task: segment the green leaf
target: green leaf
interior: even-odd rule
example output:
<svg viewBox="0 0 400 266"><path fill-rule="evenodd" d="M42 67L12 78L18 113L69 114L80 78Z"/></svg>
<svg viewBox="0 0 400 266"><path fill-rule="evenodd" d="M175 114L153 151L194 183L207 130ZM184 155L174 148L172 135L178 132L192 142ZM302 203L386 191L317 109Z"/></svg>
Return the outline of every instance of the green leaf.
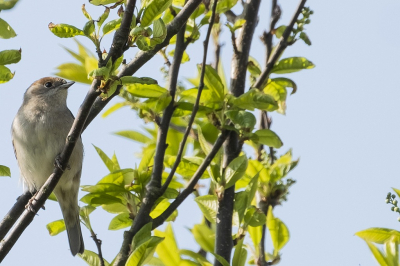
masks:
<svg viewBox="0 0 400 266"><path fill-rule="evenodd" d="M126 266L139 266L147 264L147 262L151 260L155 251L157 246L164 240L164 238L158 237L150 237L150 239L145 242L133 251L131 255L129 257L127 261Z"/></svg>
<svg viewBox="0 0 400 266"><path fill-rule="evenodd" d="M111 4L121 1L119 0L89 0L89 4L90 3L94 5L104 5Z"/></svg>
<svg viewBox="0 0 400 266"><path fill-rule="evenodd" d="M110 8L106 7L105 6L105 10L103 14L98 18L97 23L98 28L100 28L108 17L110 12Z"/></svg>
<svg viewBox="0 0 400 266"><path fill-rule="evenodd" d="M120 198L104 193L89 193L80 199L80 201L93 206L97 206L105 204L109 204L122 203L122 201Z"/></svg>
<svg viewBox="0 0 400 266"><path fill-rule="evenodd" d="M96 185L90 186L84 186L81 191L85 191L91 193L97 193L116 192L126 192L126 190L122 187L118 185L111 183L101 183Z"/></svg>
<svg viewBox="0 0 400 266"><path fill-rule="evenodd" d="M10 168L6 166L0 165L0 176L7 176L11 177L11 175Z"/></svg>
<svg viewBox="0 0 400 266"><path fill-rule="evenodd" d="M261 68L259 64L255 58L249 56L248 65L247 64L247 69L250 73L253 76L258 77L261 73Z"/></svg>
<svg viewBox="0 0 400 266"><path fill-rule="evenodd" d="M108 228L110 230L117 230L125 228L131 226L133 222L131 218L129 213L121 213L114 217L111 221Z"/></svg>
<svg viewBox="0 0 400 266"><path fill-rule="evenodd" d="M283 25L274 30L274 34L275 34L277 38L281 38L283 34L286 29L286 26Z"/></svg>
<svg viewBox="0 0 400 266"><path fill-rule="evenodd" d="M147 5L144 10L141 20L141 26L144 27L149 26L154 20L158 19L165 10L172 4L172 0L152 0Z"/></svg>
<svg viewBox="0 0 400 266"><path fill-rule="evenodd" d="M102 150L94 145L93 145L101 159L111 173L112 172L120 169L119 168L117 165L114 164L114 163Z"/></svg>
<svg viewBox="0 0 400 266"><path fill-rule="evenodd" d="M219 76L217 72L213 67L209 65L205 65L205 72L204 83L207 87L207 88L211 90L216 98L216 100L223 100L225 92L225 90L220 77ZM201 65L198 65L198 70L200 74L201 71Z"/></svg>
<svg viewBox="0 0 400 266"><path fill-rule="evenodd" d="M266 220L266 217L264 213L259 209L254 206L251 206L247 211L244 218L245 224L253 227L257 227L265 224Z"/></svg>
<svg viewBox="0 0 400 266"><path fill-rule="evenodd" d="M225 183L227 183L223 186L227 189L232 186L243 176L246 171L248 164L247 156L246 155L242 155L232 160L227 167L224 174L225 176Z"/></svg>
<svg viewBox="0 0 400 266"><path fill-rule="evenodd" d="M292 57L290 58L286 58L281 60L273 67L272 72L273 73L281 74L288 73L296 72L305 69L311 69L315 67L315 66L312 62L307 60L306 58L300 57Z"/></svg>
<svg viewBox="0 0 400 266"><path fill-rule="evenodd" d="M104 118L108 116L112 113L125 106L129 106L130 105L129 102L119 102L121 103L117 103L112 106L101 115L102 118Z"/></svg>
<svg viewBox="0 0 400 266"><path fill-rule="evenodd" d="M180 255L185 256L187 256L198 262L201 266L212 266L212 264L208 261L202 255L197 253L190 250L184 249L180 249L179 251ZM196 265L198 266L197 263Z"/></svg>
<svg viewBox="0 0 400 266"><path fill-rule="evenodd" d="M240 108L249 110L253 111L255 107L256 108L267 111L273 111L277 109L278 109L278 104L274 98L270 95L266 94L262 92L257 89L250 89L250 90L233 100L233 105Z"/></svg>
<svg viewBox="0 0 400 266"><path fill-rule="evenodd" d="M139 49L143 51L148 51L153 49L152 42L151 44L151 39L148 37L140 35L141 36L138 36L136 40L136 44Z"/></svg>
<svg viewBox="0 0 400 266"><path fill-rule="evenodd" d="M210 253L215 257L218 262L219 262L224 266L230 266L228 262L221 256L212 252Z"/></svg>
<svg viewBox="0 0 400 266"><path fill-rule="evenodd" d="M125 77L121 77L120 80L123 85L136 84L136 83L143 84L158 84L158 82L154 79L148 77L144 77L138 78L140 77L127 76L123 76Z"/></svg>
<svg viewBox="0 0 400 266"><path fill-rule="evenodd" d="M279 252L286 244L289 240L289 232L286 226L279 218L275 218L273 215L272 210L272 206L269 206L269 208L267 216L267 226L271 236L272 241L274 248L274 255L277 255Z"/></svg>
<svg viewBox="0 0 400 266"><path fill-rule="evenodd" d="M209 228L206 224L195 224L191 230L191 231L196 241L201 247L204 250L208 252L214 252L215 232Z"/></svg>
<svg viewBox="0 0 400 266"><path fill-rule="evenodd" d="M154 158L155 150L155 144L151 144L142 150L142 158L139 165L138 170L141 171L146 171L151 164Z"/></svg>
<svg viewBox="0 0 400 266"><path fill-rule="evenodd" d="M8 68L2 65L0 65L0 84L3 83L7 82L13 78L15 74L11 72Z"/></svg>
<svg viewBox="0 0 400 266"><path fill-rule="evenodd" d="M143 134L136 131L130 130L125 130L127 131L123 131L115 132L114 134L139 142L139 143L148 144L153 142L153 140Z"/></svg>
<svg viewBox="0 0 400 266"><path fill-rule="evenodd" d="M174 234L172 227L170 223L168 223L166 227L165 232L162 232L158 230L154 230L154 235L160 237L165 237L164 241L160 243L157 247L156 251L158 255L161 260L165 265L166 266L174 266L179 265L181 259L179 255L179 250L175 239Z"/></svg>
<svg viewBox="0 0 400 266"><path fill-rule="evenodd" d="M150 239L151 235L152 227L152 222L148 222L150 223L145 224L135 235L132 240L131 249L134 250L145 242Z"/></svg>
<svg viewBox="0 0 400 266"><path fill-rule="evenodd" d="M400 190L392 187L393 191L394 190L398 197L400 197Z"/></svg>
<svg viewBox="0 0 400 266"><path fill-rule="evenodd" d="M91 266L100 266L102 265L99 257L97 253L94 252L89 250L85 250L83 254L79 254L78 252L78 256ZM103 258L104 264L104 266L109 266L110 264L104 259Z"/></svg>
<svg viewBox="0 0 400 266"><path fill-rule="evenodd" d="M54 221L50 223L47 224L46 227L48 231L51 236L54 236L66 230L66 227L63 219L59 219L61 220Z"/></svg>
<svg viewBox="0 0 400 266"><path fill-rule="evenodd" d="M182 57L181 64L183 64L191 60L190 59L190 58L186 51L187 50L185 50ZM168 55L173 56L175 52L175 49L171 50L169 53L168 51Z"/></svg>
<svg viewBox="0 0 400 266"><path fill-rule="evenodd" d="M390 265L384 255L375 245L370 242L366 241L366 242L368 246L375 258L378 262L380 266L390 266Z"/></svg>
<svg viewBox="0 0 400 266"><path fill-rule="evenodd" d="M16 35L15 31L12 28L8 23L0 18L0 38L5 39L7 39L15 37Z"/></svg>
<svg viewBox="0 0 400 266"><path fill-rule="evenodd" d="M55 35L58 37L63 38L69 38L81 35L84 35L84 32L74 26L66 24L58 24L50 23L48 26L49 30Z"/></svg>
<svg viewBox="0 0 400 266"><path fill-rule="evenodd" d="M207 139L205 139L200 126L197 127L198 135L198 140L200 144L201 148L206 156L207 155L211 152L212 148L212 145L205 140Z"/></svg>
<svg viewBox="0 0 400 266"><path fill-rule="evenodd" d="M247 208L247 202L252 200L247 199L249 198L249 192L245 191L235 192L234 209L234 211L237 212L238 216L238 220L239 224L243 221L244 215Z"/></svg>
<svg viewBox="0 0 400 266"><path fill-rule="evenodd" d="M91 224L89 216L96 208L90 205L87 205L80 208L79 214L81 218L82 223L90 230L92 230Z"/></svg>
<svg viewBox="0 0 400 266"><path fill-rule="evenodd" d="M235 248L234 254L232 262L232 265L239 266L245 266L246 261L247 257L247 251L244 247L243 249L243 244L244 238L240 239L242 240L239 240Z"/></svg>
<svg viewBox="0 0 400 266"><path fill-rule="evenodd" d="M88 12L87 11L85 7L85 4L83 4L81 9L83 14L84 14L84 15L88 20L92 20L92 18Z"/></svg>
<svg viewBox="0 0 400 266"><path fill-rule="evenodd" d="M247 230L249 233L252 240L254 246L257 248L261 240L262 236L262 227L260 226L256 227L248 227Z"/></svg>
<svg viewBox="0 0 400 266"><path fill-rule="evenodd" d="M126 90L134 96L144 98L157 98L161 97L164 93L168 92L166 89L156 84L141 84L138 83L127 86Z"/></svg>
<svg viewBox="0 0 400 266"><path fill-rule="evenodd" d="M5 50L0 52L0 65L14 64L15 63L19 62L21 59L21 49L19 50Z"/></svg>
<svg viewBox="0 0 400 266"><path fill-rule="evenodd" d="M263 130L258 130L254 133L257 137L256 141L255 139L254 141L261 144L266 145L270 147L276 148L280 148L283 144L281 140L277 134L271 130L267 129L261 129Z"/></svg>
<svg viewBox="0 0 400 266"><path fill-rule="evenodd" d="M310 46L311 45L311 41L308 36L305 32L301 32L299 36L299 38L303 40L306 44Z"/></svg>
<svg viewBox="0 0 400 266"><path fill-rule="evenodd" d="M239 0L219 0L217 4L217 8L216 9L217 13L223 13L229 10L234 6L235 6L238 1Z"/></svg>
<svg viewBox="0 0 400 266"><path fill-rule="evenodd" d="M89 21L85 24L83 28L83 33L84 31L85 36L89 37L95 30L95 27L94 20L91 20Z"/></svg>
<svg viewBox="0 0 400 266"><path fill-rule="evenodd" d="M77 64L73 63L66 63L58 66L57 68L59 71L55 74L60 77L70 80L83 83L85 84L89 84L92 82L88 79L86 70L84 66L82 65Z"/></svg>
<svg viewBox="0 0 400 266"><path fill-rule="evenodd" d="M158 44L163 42L167 35L167 29L162 19L161 18L153 22L153 35L152 40Z"/></svg>
<svg viewBox="0 0 400 266"><path fill-rule="evenodd" d="M0 10L7 10L13 8L18 1L19 0L0 0Z"/></svg>
<svg viewBox="0 0 400 266"><path fill-rule="evenodd" d="M105 35L112 32L113 31L119 28L121 24L122 20L121 18L117 18L119 19L115 19L108 22L103 26L103 35Z"/></svg>
<svg viewBox="0 0 400 266"><path fill-rule="evenodd" d="M252 130L254 127L256 123L256 119L254 115L252 113L244 111L226 111L225 113L228 119L230 119L237 129L247 129Z"/></svg>
<svg viewBox="0 0 400 266"><path fill-rule="evenodd" d="M207 219L209 221L212 223L215 223L218 210L218 201L217 196L213 195L203 195L205 196L196 197L195 200L203 214Z"/></svg>
<svg viewBox="0 0 400 266"><path fill-rule="evenodd" d="M134 170L130 168L126 168L128 169L123 169L115 171L109 174L103 178L98 182L98 184L105 183L113 183L117 185L121 185L122 186L126 184L130 184L132 181L134 177Z"/></svg>
<svg viewBox="0 0 400 266"><path fill-rule="evenodd" d="M58 202L56 201L58 201L53 191L48 198L50 200Z"/></svg>
<svg viewBox="0 0 400 266"><path fill-rule="evenodd" d="M392 237L394 236L396 237L400 237L400 231L384 228L371 228L361 231L360 231L355 234L366 241L371 242L378 244L383 244L387 241Z"/></svg>

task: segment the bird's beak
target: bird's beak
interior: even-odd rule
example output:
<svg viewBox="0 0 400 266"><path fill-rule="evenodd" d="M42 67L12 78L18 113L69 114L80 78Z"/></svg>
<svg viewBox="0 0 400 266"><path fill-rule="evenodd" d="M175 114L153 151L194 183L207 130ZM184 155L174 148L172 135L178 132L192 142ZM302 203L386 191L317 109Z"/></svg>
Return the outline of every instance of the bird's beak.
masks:
<svg viewBox="0 0 400 266"><path fill-rule="evenodd" d="M75 83L74 81L70 81L72 82L68 82L59 86L59 88L63 89L67 89Z"/></svg>

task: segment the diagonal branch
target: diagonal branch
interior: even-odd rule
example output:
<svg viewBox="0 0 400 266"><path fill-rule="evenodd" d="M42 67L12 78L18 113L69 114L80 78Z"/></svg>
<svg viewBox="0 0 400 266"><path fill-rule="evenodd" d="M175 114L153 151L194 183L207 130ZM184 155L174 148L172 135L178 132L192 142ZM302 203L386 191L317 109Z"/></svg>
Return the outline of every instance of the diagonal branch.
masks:
<svg viewBox="0 0 400 266"><path fill-rule="evenodd" d="M210 22L206 35L206 37L203 43L204 49L199 83L197 97L195 103L193 107L191 116L186 129L182 140L180 144L176 160L161 190L163 194L167 188L172 180L178 166L181 161L186 142L189 135L191 131L193 123L195 119L197 112L199 108L201 95L204 87L204 83L205 69L208 50L208 46L212 29L214 23L216 12L216 4L219 0L216 0L213 6Z"/></svg>
<svg viewBox="0 0 400 266"><path fill-rule="evenodd" d="M289 24L286 28L276 48L268 61L267 65L266 67L258 78L253 87L260 89L261 89L262 84L267 80L274 66L282 53L286 48L288 45L287 41L294 26L294 25L298 18L307 0L301 0L298 7Z"/></svg>
<svg viewBox="0 0 400 266"><path fill-rule="evenodd" d="M45 183L33 198L29 209L24 209L25 204L23 204L28 197L22 196L10 211L9 213L13 214L12 219L8 219L7 224L14 224L18 218L19 215L20 217L18 221L6 237L2 241L0 245L0 264L29 224L32 222L36 214L43 205L56 186L62 175L67 165L76 143L85 128L95 116L92 117L90 121L86 122L93 104L100 93L98 89L100 85L100 80L94 79L90 88L80 108L69 133L64 147L60 155L59 161L62 167L55 167L52 173ZM118 36L117 40L127 39L129 34L129 26L130 26L135 6L136 0L127 0L126 6L121 25L122 29L117 31L114 36ZM118 55L124 45L123 41L118 41L113 44L110 59L114 55ZM2 234L7 234L10 226L9 225L4 227Z"/></svg>

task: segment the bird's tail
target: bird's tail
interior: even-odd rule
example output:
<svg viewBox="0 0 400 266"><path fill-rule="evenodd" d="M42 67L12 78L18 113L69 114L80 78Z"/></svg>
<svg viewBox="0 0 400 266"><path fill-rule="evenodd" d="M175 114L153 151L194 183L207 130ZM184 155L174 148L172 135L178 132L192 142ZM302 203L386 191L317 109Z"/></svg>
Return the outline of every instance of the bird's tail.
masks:
<svg viewBox="0 0 400 266"><path fill-rule="evenodd" d="M77 204L77 199L70 193L64 193L57 191L59 193L55 193L60 205L64 219L65 224L68 236L69 244L72 255L74 256L78 253L82 254L84 251L84 244L82 235L81 230L79 215L79 207Z"/></svg>

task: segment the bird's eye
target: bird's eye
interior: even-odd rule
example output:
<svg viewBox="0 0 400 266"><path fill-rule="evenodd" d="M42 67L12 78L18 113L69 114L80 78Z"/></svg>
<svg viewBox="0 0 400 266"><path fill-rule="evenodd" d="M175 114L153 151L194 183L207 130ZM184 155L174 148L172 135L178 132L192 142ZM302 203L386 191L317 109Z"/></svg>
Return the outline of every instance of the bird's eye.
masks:
<svg viewBox="0 0 400 266"><path fill-rule="evenodd" d="M52 83L51 82L47 82L43 85L48 88L52 87Z"/></svg>

